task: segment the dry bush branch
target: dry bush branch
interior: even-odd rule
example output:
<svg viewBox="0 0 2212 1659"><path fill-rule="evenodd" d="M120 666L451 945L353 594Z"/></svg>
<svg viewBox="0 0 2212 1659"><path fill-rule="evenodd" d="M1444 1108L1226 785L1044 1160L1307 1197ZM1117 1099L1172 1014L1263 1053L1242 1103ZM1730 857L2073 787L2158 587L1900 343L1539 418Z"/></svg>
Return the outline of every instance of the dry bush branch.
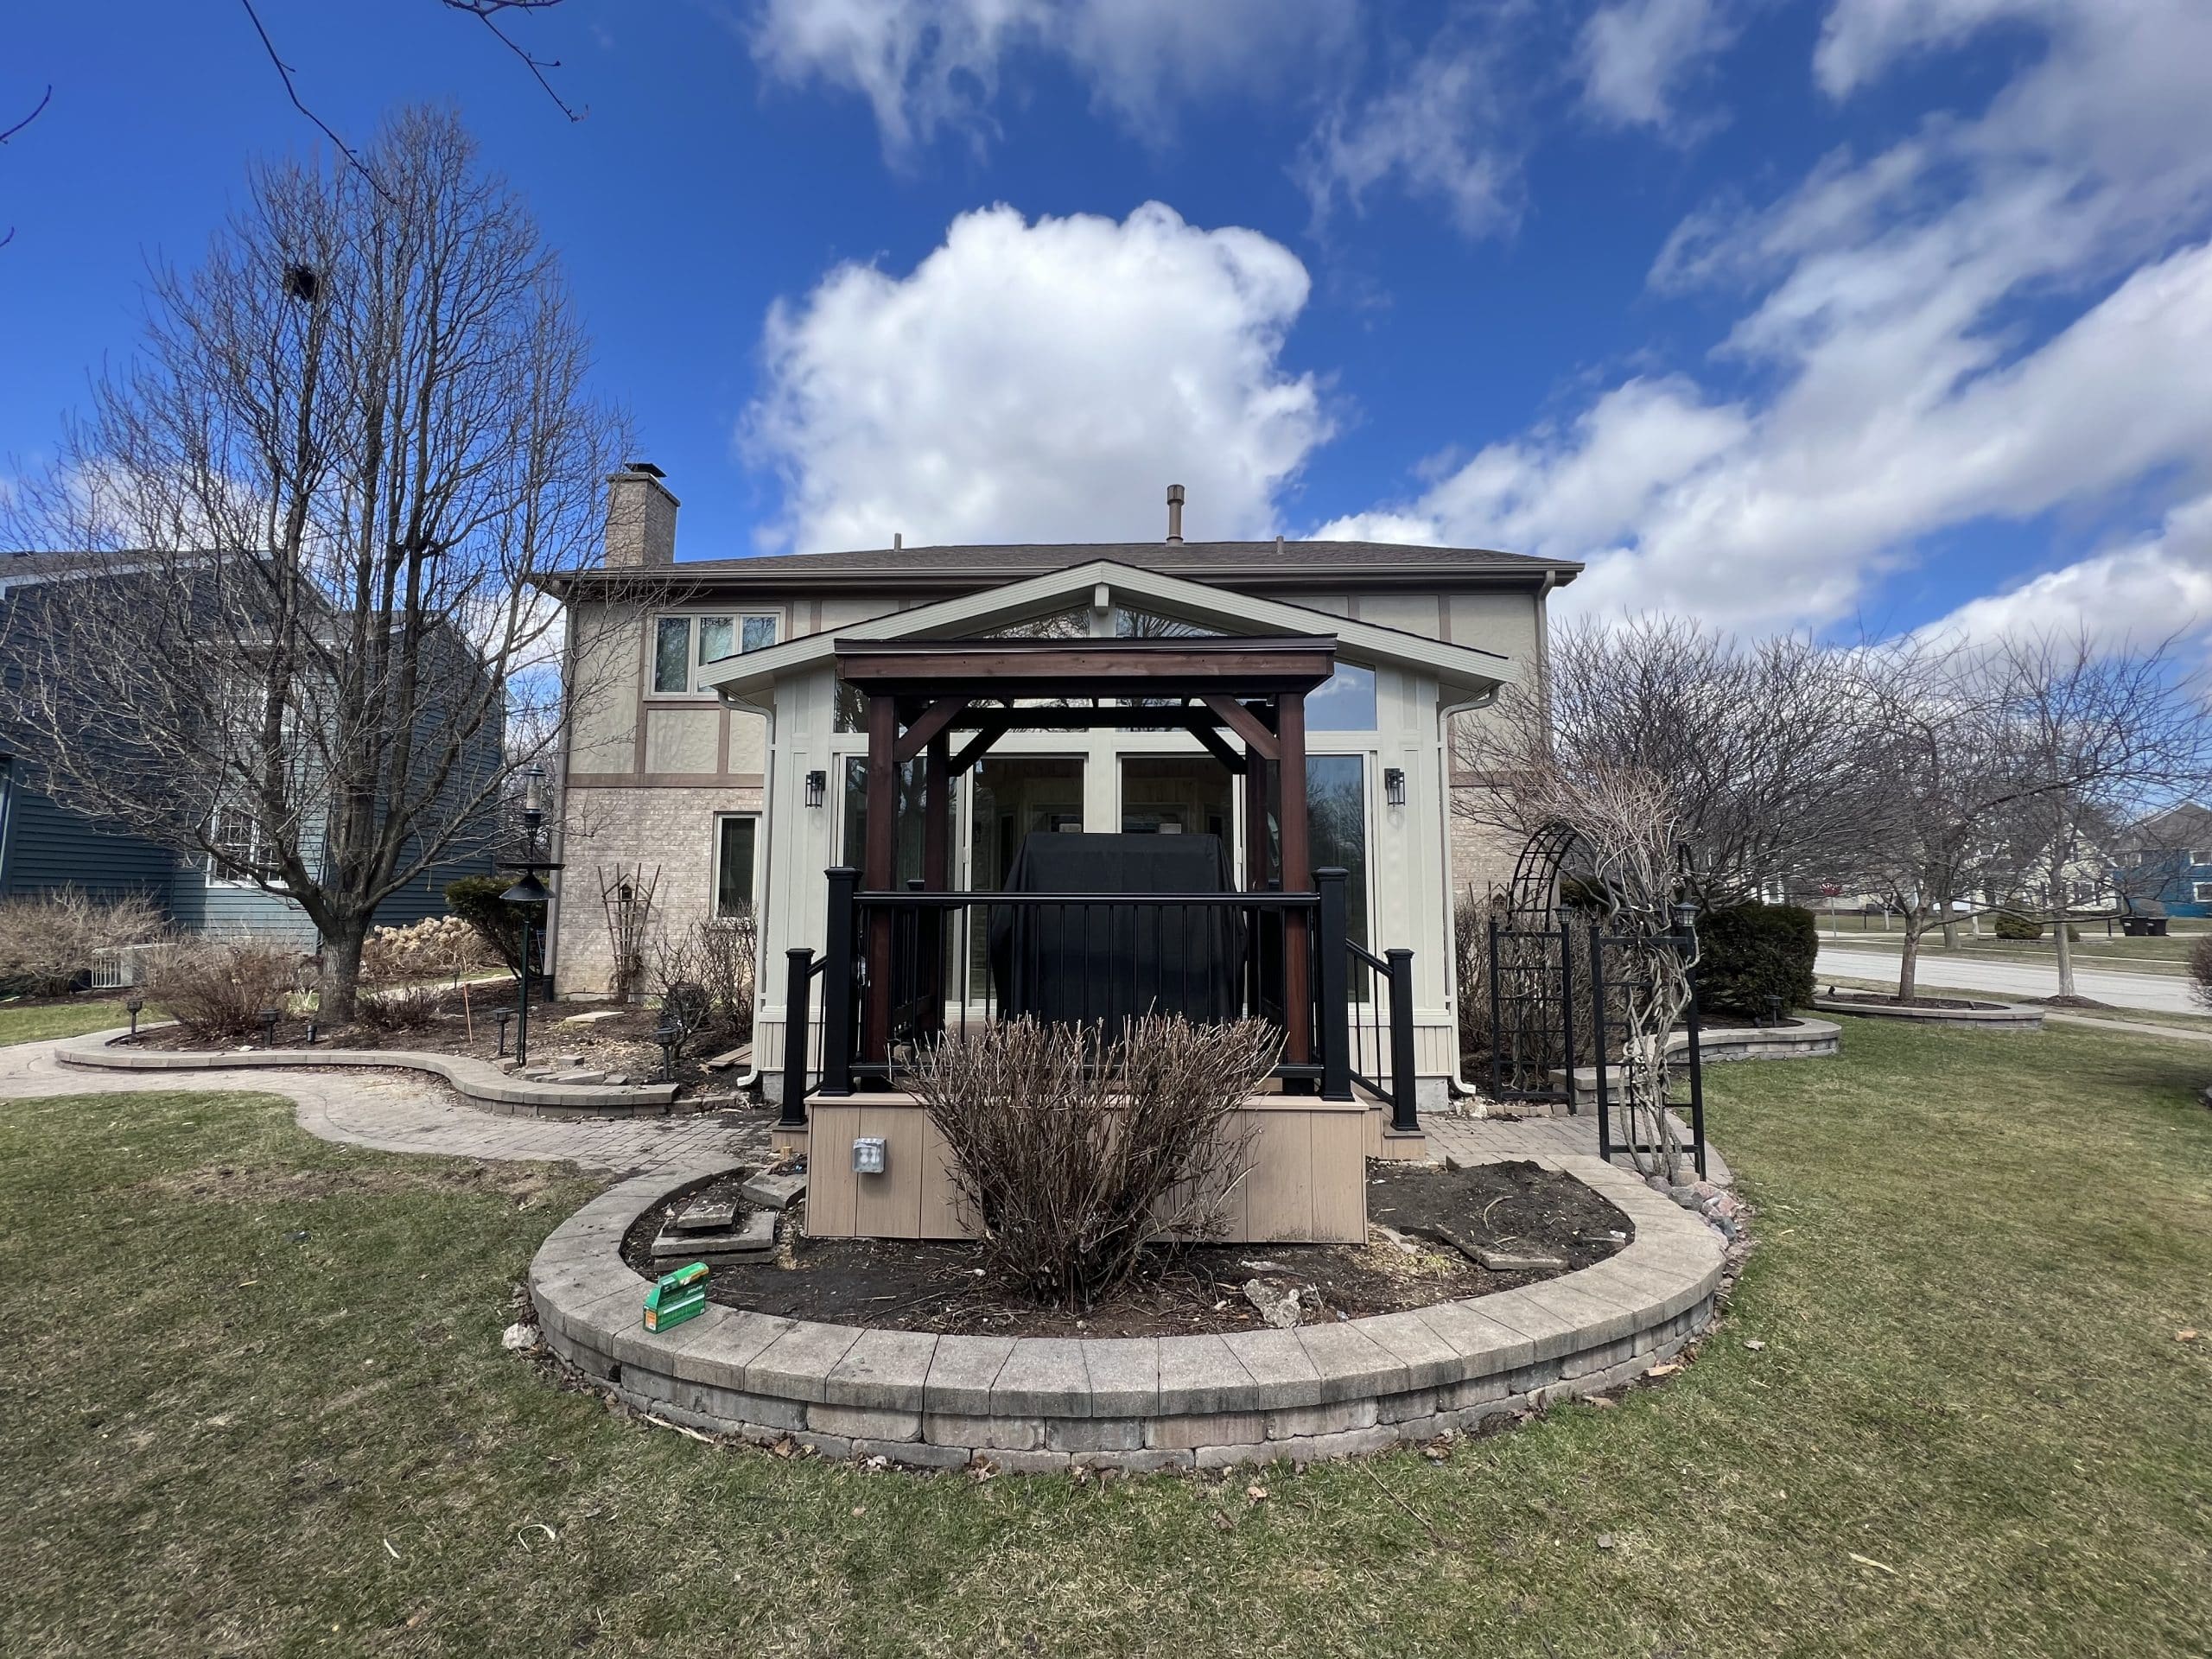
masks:
<svg viewBox="0 0 2212 1659"><path fill-rule="evenodd" d="M155 942L165 935L166 925L152 901L139 894L99 899L72 887L47 893L0 901L0 985L18 982L35 995L66 994L92 973L102 950Z"/></svg>
<svg viewBox="0 0 2212 1659"><path fill-rule="evenodd" d="M1236 1130L1237 1110L1274 1065L1279 1039L1261 1021L1201 1027L1176 1016L1136 1020L1111 1045L1090 1029L1020 1020L950 1036L918 1054L912 1084L951 1153L953 1178L964 1205L981 1223L984 1260L1012 1287L1040 1301L1075 1309L1093 1306L1128 1278L1147 1247L1213 1236L1223 1228L1224 1201L1249 1168L1248 1137Z"/></svg>
<svg viewBox="0 0 2212 1659"><path fill-rule="evenodd" d="M299 988L307 964L299 953L287 946L267 941L201 939L183 944L156 963L149 979L149 996L191 1034L205 1038L247 1038L259 1033L264 1011L282 1008Z"/></svg>

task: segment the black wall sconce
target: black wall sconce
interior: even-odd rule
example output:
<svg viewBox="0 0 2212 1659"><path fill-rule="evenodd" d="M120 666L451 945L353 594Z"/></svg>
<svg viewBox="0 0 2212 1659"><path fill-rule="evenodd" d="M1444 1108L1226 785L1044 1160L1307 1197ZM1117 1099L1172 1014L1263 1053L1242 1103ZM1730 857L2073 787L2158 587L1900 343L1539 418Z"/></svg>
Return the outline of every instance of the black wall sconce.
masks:
<svg viewBox="0 0 2212 1659"><path fill-rule="evenodd" d="M1384 770L1383 778L1386 804L1393 807L1399 807L1407 804L1406 774L1402 768L1389 767Z"/></svg>
<svg viewBox="0 0 2212 1659"><path fill-rule="evenodd" d="M804 781L806 807L817 810L823 805L826 793L826 771L817 769L806 772Z"/></svg>

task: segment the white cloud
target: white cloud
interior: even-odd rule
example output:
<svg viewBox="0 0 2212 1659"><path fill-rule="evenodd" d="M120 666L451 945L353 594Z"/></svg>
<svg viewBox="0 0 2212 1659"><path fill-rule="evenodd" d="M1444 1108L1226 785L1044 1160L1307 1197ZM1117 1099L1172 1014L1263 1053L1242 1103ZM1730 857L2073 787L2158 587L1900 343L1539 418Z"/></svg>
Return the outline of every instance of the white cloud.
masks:
<svg viewBox="0 0 2212 1659"><path fill-rule="evenodd" d="M1003 64L1021 52L1061 57L1090 83L1097 103L1143 131L1185 99L1225 88L1279 92L1282 78L1332 57L1348 41L1355 18L1351 0L756 0L747 33L755 58L772 76L797 85L817 79L861 93L871 105L887 153L898 157L944 130L987 131Z"/></svg>
<svg viewBox="0 0 2212 1659"><path fill-rule="evenodd" d="M1192 227L1166 206L1152 202L1119 223L1096 215L1026 220L1007 206L963 214L938 248L904 277L855 264L833 270L802 302L775 307L765 333L768 390L749 414L741 439L748 454L784 474L786 512L771 543L800 550L887 545L894 531L912 542L1150 539L1164 533L1164 486L1186 484L1192 538L1272 534L1279 495L1330 428L1316 382L1281 366L1283 337L1309 297L1309 276L1293 253L1255 231Z"/></svg>
<svg viewBox="0 0 2212 1659"><path fill-rule="evenodd" d="M1978 638L2007 634L2069 633L2079 628L2105 644L2148 644L2171 634L2197 632L2212 622L2212 494L2196 498L2170 512L2158 532L2031 579L2005 592L1970 601L1928 630Z"/></svg>
<svg viewBox="0 0 2212 1659"><path fill-rule="evenodd" d="M1735 38L1735 23L1724 0L1614 0L1591 15L1581 33L1576 52L1586 102L1605 119L1617 124L1667 128L1677 124L1676 99L1698 67L1724 49Z"/></svg>
<svg viewBox="0 0 2212 1659"><path fill-rule="evenodd" d="M1340 105L1319 124L1293 170L1309 199L1317 227L1325 224L1339 197L1355 213L1362 211L1369 192L1393 183L1408 195L1440 203L1461 233L1472 237L1512 229L1520 216L1521 144L1510 132L1501 37L1447 27L1393 84L1364 100Z"/></svg>
<svg viewBox="0 0 2212 1659"><path fill-rule="evenodd" d="M1823 46L1823 75L1847 89L1911 49L1949 44L1999 15L2042 23L2049 41L1978 115L1939 114L1871 160L1834 156L1767 212L1700 213L1680 229L1653 273L1657 284L1745 283L1757 296L1722 350L1762 392L1732 400L1686 378L1632 381L1596 398L1581 417L1490 448L1414 497L1381 509L1443 537L1592 560L1569 597L1587 607L1677 607L1749 628L1820 623L1847 614L1929 533L1976 519L2024 520L2063 506L2081 522L2126 493L2187 499L2212 481L2212 100L2203 97L2202 65L2212 60L2212 8L2196 0L2050 0L2008 5L1838 0ZM2065 590L2148 570L2139 549L2084 562Z"/></svg>

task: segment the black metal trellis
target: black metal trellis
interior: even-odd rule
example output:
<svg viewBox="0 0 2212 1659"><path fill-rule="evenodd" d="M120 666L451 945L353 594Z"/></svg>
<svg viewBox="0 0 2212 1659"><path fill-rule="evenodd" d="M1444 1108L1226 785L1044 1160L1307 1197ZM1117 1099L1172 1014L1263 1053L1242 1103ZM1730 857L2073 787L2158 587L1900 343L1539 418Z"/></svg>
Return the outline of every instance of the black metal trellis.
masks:
<svg viewBox="0 0 2212 1659"><path fill-rule="evenodd" d="M1572 825L1554 820L1531 834L1518 855L1502 910L1488 917L1487 975L1491 1018L1491 1095L1502 1101L1550 1102L1577 1110L1571 1078L1575 1052L1575 956L1571 924L1559 904L1560 871L1580 839Z"/></svg>

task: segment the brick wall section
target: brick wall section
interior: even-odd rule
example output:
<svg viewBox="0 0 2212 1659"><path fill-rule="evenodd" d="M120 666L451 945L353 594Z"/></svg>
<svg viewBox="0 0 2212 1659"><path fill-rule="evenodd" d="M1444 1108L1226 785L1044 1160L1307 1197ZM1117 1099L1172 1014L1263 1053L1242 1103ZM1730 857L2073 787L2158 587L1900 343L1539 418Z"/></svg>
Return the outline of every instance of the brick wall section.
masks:
<svg viewBox="0 0 2212 1659"><path fill-rule="evenodd" d="M1074 1340L947 1336L798 1321L716 1306L663 1337L640 1328L645 1281L620 1260L620 1241L638 1215L676 1189L731 1167L725 1160L631 1180L594 1200L549 1237L531 1267L531 1289L541 1329L554 1354L640 1409L692 1428L769 1443L787 1438L830 1457L874 1458L925 1470L987 1461L1010 1473L1109 1466L1140 1471L1363 1454L1620 1386L1675 1355L1712 1321L1725 1255L1719 1234L1633 1176L1590 1157L1557 1161L1619 1207L1636 1229L1630 1245L1606 1262L1544 1283L1403 1313L1290 1330L1126 1340Z"/></svg>
<svg viewBox="0 0 2212 1659"><path fill-rule="evenodd" d="M601 897L601 870L658 868L656 920L680 928L712 913L716 814L761 811L763 791L756 787L718 786L689 787L582 788L571 791L563 842L563 901L556 923L556 977L563 996L602 995L608 989L613 959Z"/></svg>

